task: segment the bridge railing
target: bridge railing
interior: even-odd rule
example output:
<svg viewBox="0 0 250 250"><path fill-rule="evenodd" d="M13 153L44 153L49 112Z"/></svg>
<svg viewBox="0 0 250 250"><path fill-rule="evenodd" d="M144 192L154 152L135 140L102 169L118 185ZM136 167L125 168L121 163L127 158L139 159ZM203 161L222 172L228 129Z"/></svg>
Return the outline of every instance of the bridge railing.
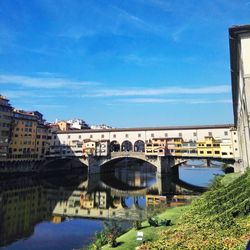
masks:
<svg viewBox="0 0 250 250"><path fill-rule="evenodd" d="M133 157L133 156L137 158L139 157L141 158L145 158L145 153L143 152L139 152L127 151L129 152L125 151L121 151L117 152L111 152L111 158L122 157Z"/></svg>

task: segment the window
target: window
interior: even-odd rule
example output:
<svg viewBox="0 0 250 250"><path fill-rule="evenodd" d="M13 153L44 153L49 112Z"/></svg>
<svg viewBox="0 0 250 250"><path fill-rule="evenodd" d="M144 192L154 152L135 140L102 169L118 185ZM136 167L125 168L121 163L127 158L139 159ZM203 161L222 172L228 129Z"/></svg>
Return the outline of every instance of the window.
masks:
<svg viewBox="0 0 250 250"><path fill-rule="evenodd" d="M93 138L93 135L90 135L90 138Z"/></svg>
<svg viewBox="0 0 250 250"><path fill-rule="evenodd" d="M228 135L228 131L224 131L224 135L227 136Z"/></svg>
<svg viewBox="0 0 250 250"><path fill-rule="evenodd" d="M208 136L212 136L212 132L208 132Z"/></svg>
<svg viewBox="0 0 250 250"><path fill-rule="evenodd" d="M165 133L165 137L168 137L168 133Z"/></svg>
<svg viewBox="0 0 250 250"><path fill-rule="evenodd" d="M78 138L81 139L81 135L80 134Z"/></svg>
<svg viewBox="0 0 250 250"><path fill-rule="evenodd" d="M207 151L207 154L212 154L212 151Z"/></svg>
<svg viewBox="0 0 250 250"><path fill-rule="evenodd" d="M139 132L138 137L141 137L141 134Z"/></svg>
<svg viewBox="0 0 250 250"><path fill-rule="evenodd" d="M154 137L154 133L151 133L151 137L153 138Z"/></svg>
<svg viewBox="0 0 250 250"><path fill-rule="evenodd" d="M204 154L204 151L200 151L200 154Z"/></svg>
<svg viewBox="0 0 250 250"><path fill-rule="evenodd" d="M113 138L116 138L116 134L113 134Z"/></svg>
<svg viewBox="0 0 250 250"><path fill-rule="evenodd" d="M127 134L124 136L127 138L130 136Z"/></svg>
<svg viewBox="0 0 250 250"><path fill-rule="evenodd" d="M196 137L197 135L196 131L195 133L194 131L193 136Z"/></svg>
<svg viewBox="0 0 250 250"><path fill-rule="evenodd" d="M104 135L102 133L101 138L104 138Z"/></svg>
<svg viewBox="0 0 250 250"><path fill-rule="evenodd" d="M68 139L70 139L70 135L68 135Z"/></svg>
<svg viewBox="0 0 250 250"><path fill-rule="evenodd" d="M234 140L235 143L237 143L237 140Z"/></svg>
<svg viewBox="0 0 250 250"><path fill-rule="evenodd" d="M179 137L182 137L182 133L179 133Z"/></svg>

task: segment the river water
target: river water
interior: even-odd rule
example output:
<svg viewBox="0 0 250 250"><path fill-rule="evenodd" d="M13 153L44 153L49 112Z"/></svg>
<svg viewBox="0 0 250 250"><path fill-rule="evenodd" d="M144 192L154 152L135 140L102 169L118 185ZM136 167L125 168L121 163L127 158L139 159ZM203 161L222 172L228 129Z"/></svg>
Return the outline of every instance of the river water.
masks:
<svg viewBox="0 0 250 250"><path fill-rule="evenodd" d="M90 176L83 172L70 172L66 174L41 178L36 176L13 178L0 181L0 249L13 250L31 250L35 249L48 250L62 250L79 249L90 244L96 232L102 229L104 219L118 219L122 221L127 221L128 225L132 221L146 219L149 210L161 206L166 207L181 205L189 202L190 198L200 193L209 185L216 175L223 174L219 167L205 168L200 166L202 162L189 162L179 168L179 179L166 176L159 176L151 165L135 161L124 161L111 165L107 172Z"/></svg>

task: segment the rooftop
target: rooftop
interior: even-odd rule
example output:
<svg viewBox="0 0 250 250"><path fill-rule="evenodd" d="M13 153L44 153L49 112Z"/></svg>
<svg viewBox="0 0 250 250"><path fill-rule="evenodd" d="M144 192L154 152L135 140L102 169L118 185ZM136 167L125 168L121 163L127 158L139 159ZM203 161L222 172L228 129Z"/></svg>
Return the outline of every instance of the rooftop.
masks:
<svg viewBox="0 0 250 250"><path fill-rule="evenodd" d="M170 130L186 130L195 129L212 129L227 128L232 128L235 126L232 124L219 124L215 125L204 125L184 126L176 126L156 127L146 127L126 128L122 128L102 129L92 129L76 130L60 131L56 132L59 134L76 133L98 133L102 132L105 133L110 132L114 132L137 131L154 131L159 130L157 131Z"/></svg>

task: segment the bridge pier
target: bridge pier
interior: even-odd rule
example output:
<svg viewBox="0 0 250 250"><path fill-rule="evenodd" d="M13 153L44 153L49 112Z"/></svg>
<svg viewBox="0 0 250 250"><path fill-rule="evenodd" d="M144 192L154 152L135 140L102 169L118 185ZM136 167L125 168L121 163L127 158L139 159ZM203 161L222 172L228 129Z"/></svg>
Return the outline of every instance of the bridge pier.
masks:
<svg viewBox="0 0 250 250"><path fill-rule="evenodd" d="M157 163L155 164L157 168L157 172L158 174L169 175L179 175L178 166L175 167L176 163L174 158L172 157L157 157Z"/></svg>
<svg viewBox="0 0 250 250"><path fill-rule="evenodd" d="M206 160L207 166L208 167L212 166L211 165L211 159L208 159Z"/></svg>
<svg viewBox="0 0 250 250"><path fill-rule="evenodd" d="M159 195L165 195L172 194L176 192L176 185L173 183L172 178L174 178L170 175L167 175L157 174L156 179L157 177L157 187Z"/></svg>

